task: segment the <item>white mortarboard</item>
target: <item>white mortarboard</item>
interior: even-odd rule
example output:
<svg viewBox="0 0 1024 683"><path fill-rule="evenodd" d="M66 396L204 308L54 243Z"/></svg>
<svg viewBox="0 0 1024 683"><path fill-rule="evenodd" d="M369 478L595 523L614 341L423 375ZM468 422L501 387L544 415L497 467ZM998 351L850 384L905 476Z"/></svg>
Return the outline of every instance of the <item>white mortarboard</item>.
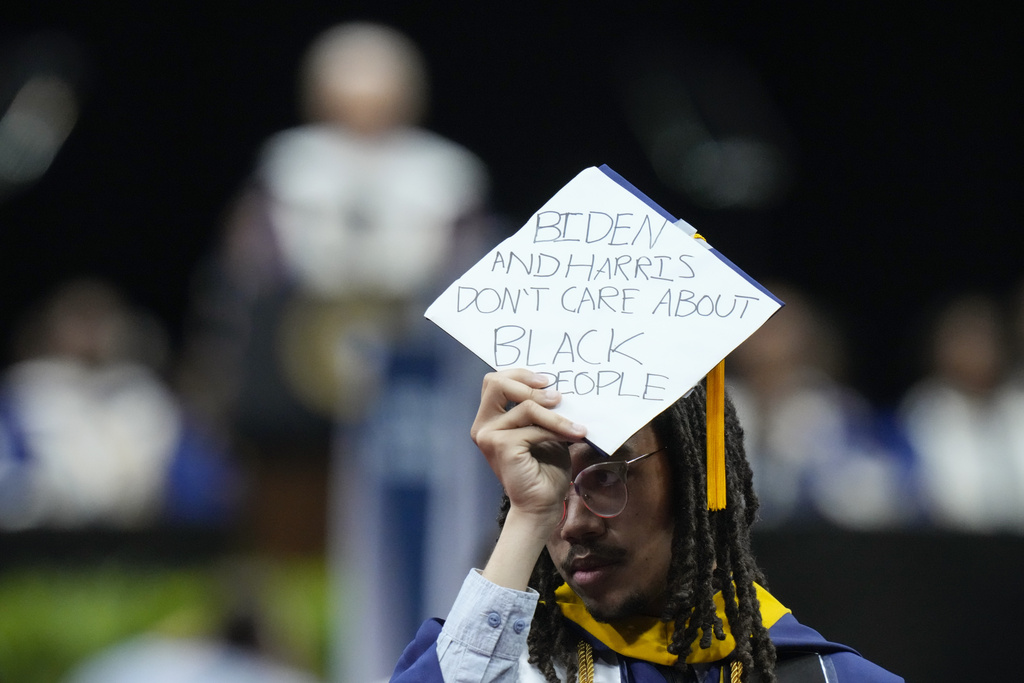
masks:
<svg viewBox="0 0 1024 683"><path fill-rule="evenodd" d="M588 441L604 453L612 453L633 434L708 375L708 502L711 509L725 508L724 451L722 420L724 358L780 308L783 303L713 248L690 225L668 213L607 166L586 168L552 197L516 233L504 240L446 289L424 314L496 370L520 366L548 376L564 398L556 410L588 428Z"/></svg>

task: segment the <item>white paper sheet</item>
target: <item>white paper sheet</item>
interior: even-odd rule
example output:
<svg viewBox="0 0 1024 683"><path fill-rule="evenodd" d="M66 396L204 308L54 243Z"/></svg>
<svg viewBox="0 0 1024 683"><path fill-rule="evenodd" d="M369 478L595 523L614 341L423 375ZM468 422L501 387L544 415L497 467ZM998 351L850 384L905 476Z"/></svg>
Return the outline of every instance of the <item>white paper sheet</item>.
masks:
<svg viewBox="0 0 1024 683"><path fill-rule="evenodd" d="M781 302L692 233L692 229L650 201L607 167L585 169L541 207L519 231L501 243L448 288L424 314L496 370L522 366L547 375L564 397L557 411L588 427L588 440L608 454L700 381L709 371L780 308Z"/></svg>

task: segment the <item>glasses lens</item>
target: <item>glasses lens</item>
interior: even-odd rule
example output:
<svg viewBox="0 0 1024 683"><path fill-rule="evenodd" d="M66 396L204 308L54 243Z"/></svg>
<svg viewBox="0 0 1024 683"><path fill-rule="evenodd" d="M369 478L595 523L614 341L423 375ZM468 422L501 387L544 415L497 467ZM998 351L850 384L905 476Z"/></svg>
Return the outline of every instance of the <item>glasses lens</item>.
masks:
<svg viewBox="0 0 1024 683"><path fill-rule="evenodd" d="M577 488L585 504L591 511L600 516L609 517L619 514L626 505L627 491L623 477L624 466L620 463L594 465L581 471L576 479Z"/></svg>

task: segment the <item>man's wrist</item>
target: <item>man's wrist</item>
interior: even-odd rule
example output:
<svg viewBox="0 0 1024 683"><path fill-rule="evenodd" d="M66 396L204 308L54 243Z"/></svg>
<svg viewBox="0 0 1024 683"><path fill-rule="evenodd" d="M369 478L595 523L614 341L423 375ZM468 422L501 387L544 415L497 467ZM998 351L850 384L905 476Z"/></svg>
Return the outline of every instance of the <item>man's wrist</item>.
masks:
<svg viewBox="0 0 1024 683"><path fill-rule="evenodd" d="M513 507L509 511L500 535L489 560L482 573L485 578L498 585L517 590L526 590L534 566L550 535L557 526L558 520L553 515L528 512Z"/></svg>

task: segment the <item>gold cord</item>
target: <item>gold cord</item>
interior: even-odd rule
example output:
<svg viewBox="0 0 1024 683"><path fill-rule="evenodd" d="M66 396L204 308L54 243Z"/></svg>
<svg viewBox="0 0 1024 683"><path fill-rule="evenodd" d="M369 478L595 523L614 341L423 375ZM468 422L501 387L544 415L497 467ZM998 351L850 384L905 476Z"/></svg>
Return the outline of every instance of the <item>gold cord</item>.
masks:
<svg viewBox="0 0 1024 683"><path fill-rule="evenodd" d="M580 640L577 647L578 661L578 679L579 683L593 683L594 679L594 669L593 650L589 643L584 640Z"/></svg>
<svg viewBox="0 0 1024 683"><path fill-rule="evenodd" d="M580 640L577 645L578 665L578 683L593 683L595 674L594 666L593 651L589 643L584 640ZM730 667L730 683L740 683L742 677L743 667L741 661L732 661Z"/></svg>

